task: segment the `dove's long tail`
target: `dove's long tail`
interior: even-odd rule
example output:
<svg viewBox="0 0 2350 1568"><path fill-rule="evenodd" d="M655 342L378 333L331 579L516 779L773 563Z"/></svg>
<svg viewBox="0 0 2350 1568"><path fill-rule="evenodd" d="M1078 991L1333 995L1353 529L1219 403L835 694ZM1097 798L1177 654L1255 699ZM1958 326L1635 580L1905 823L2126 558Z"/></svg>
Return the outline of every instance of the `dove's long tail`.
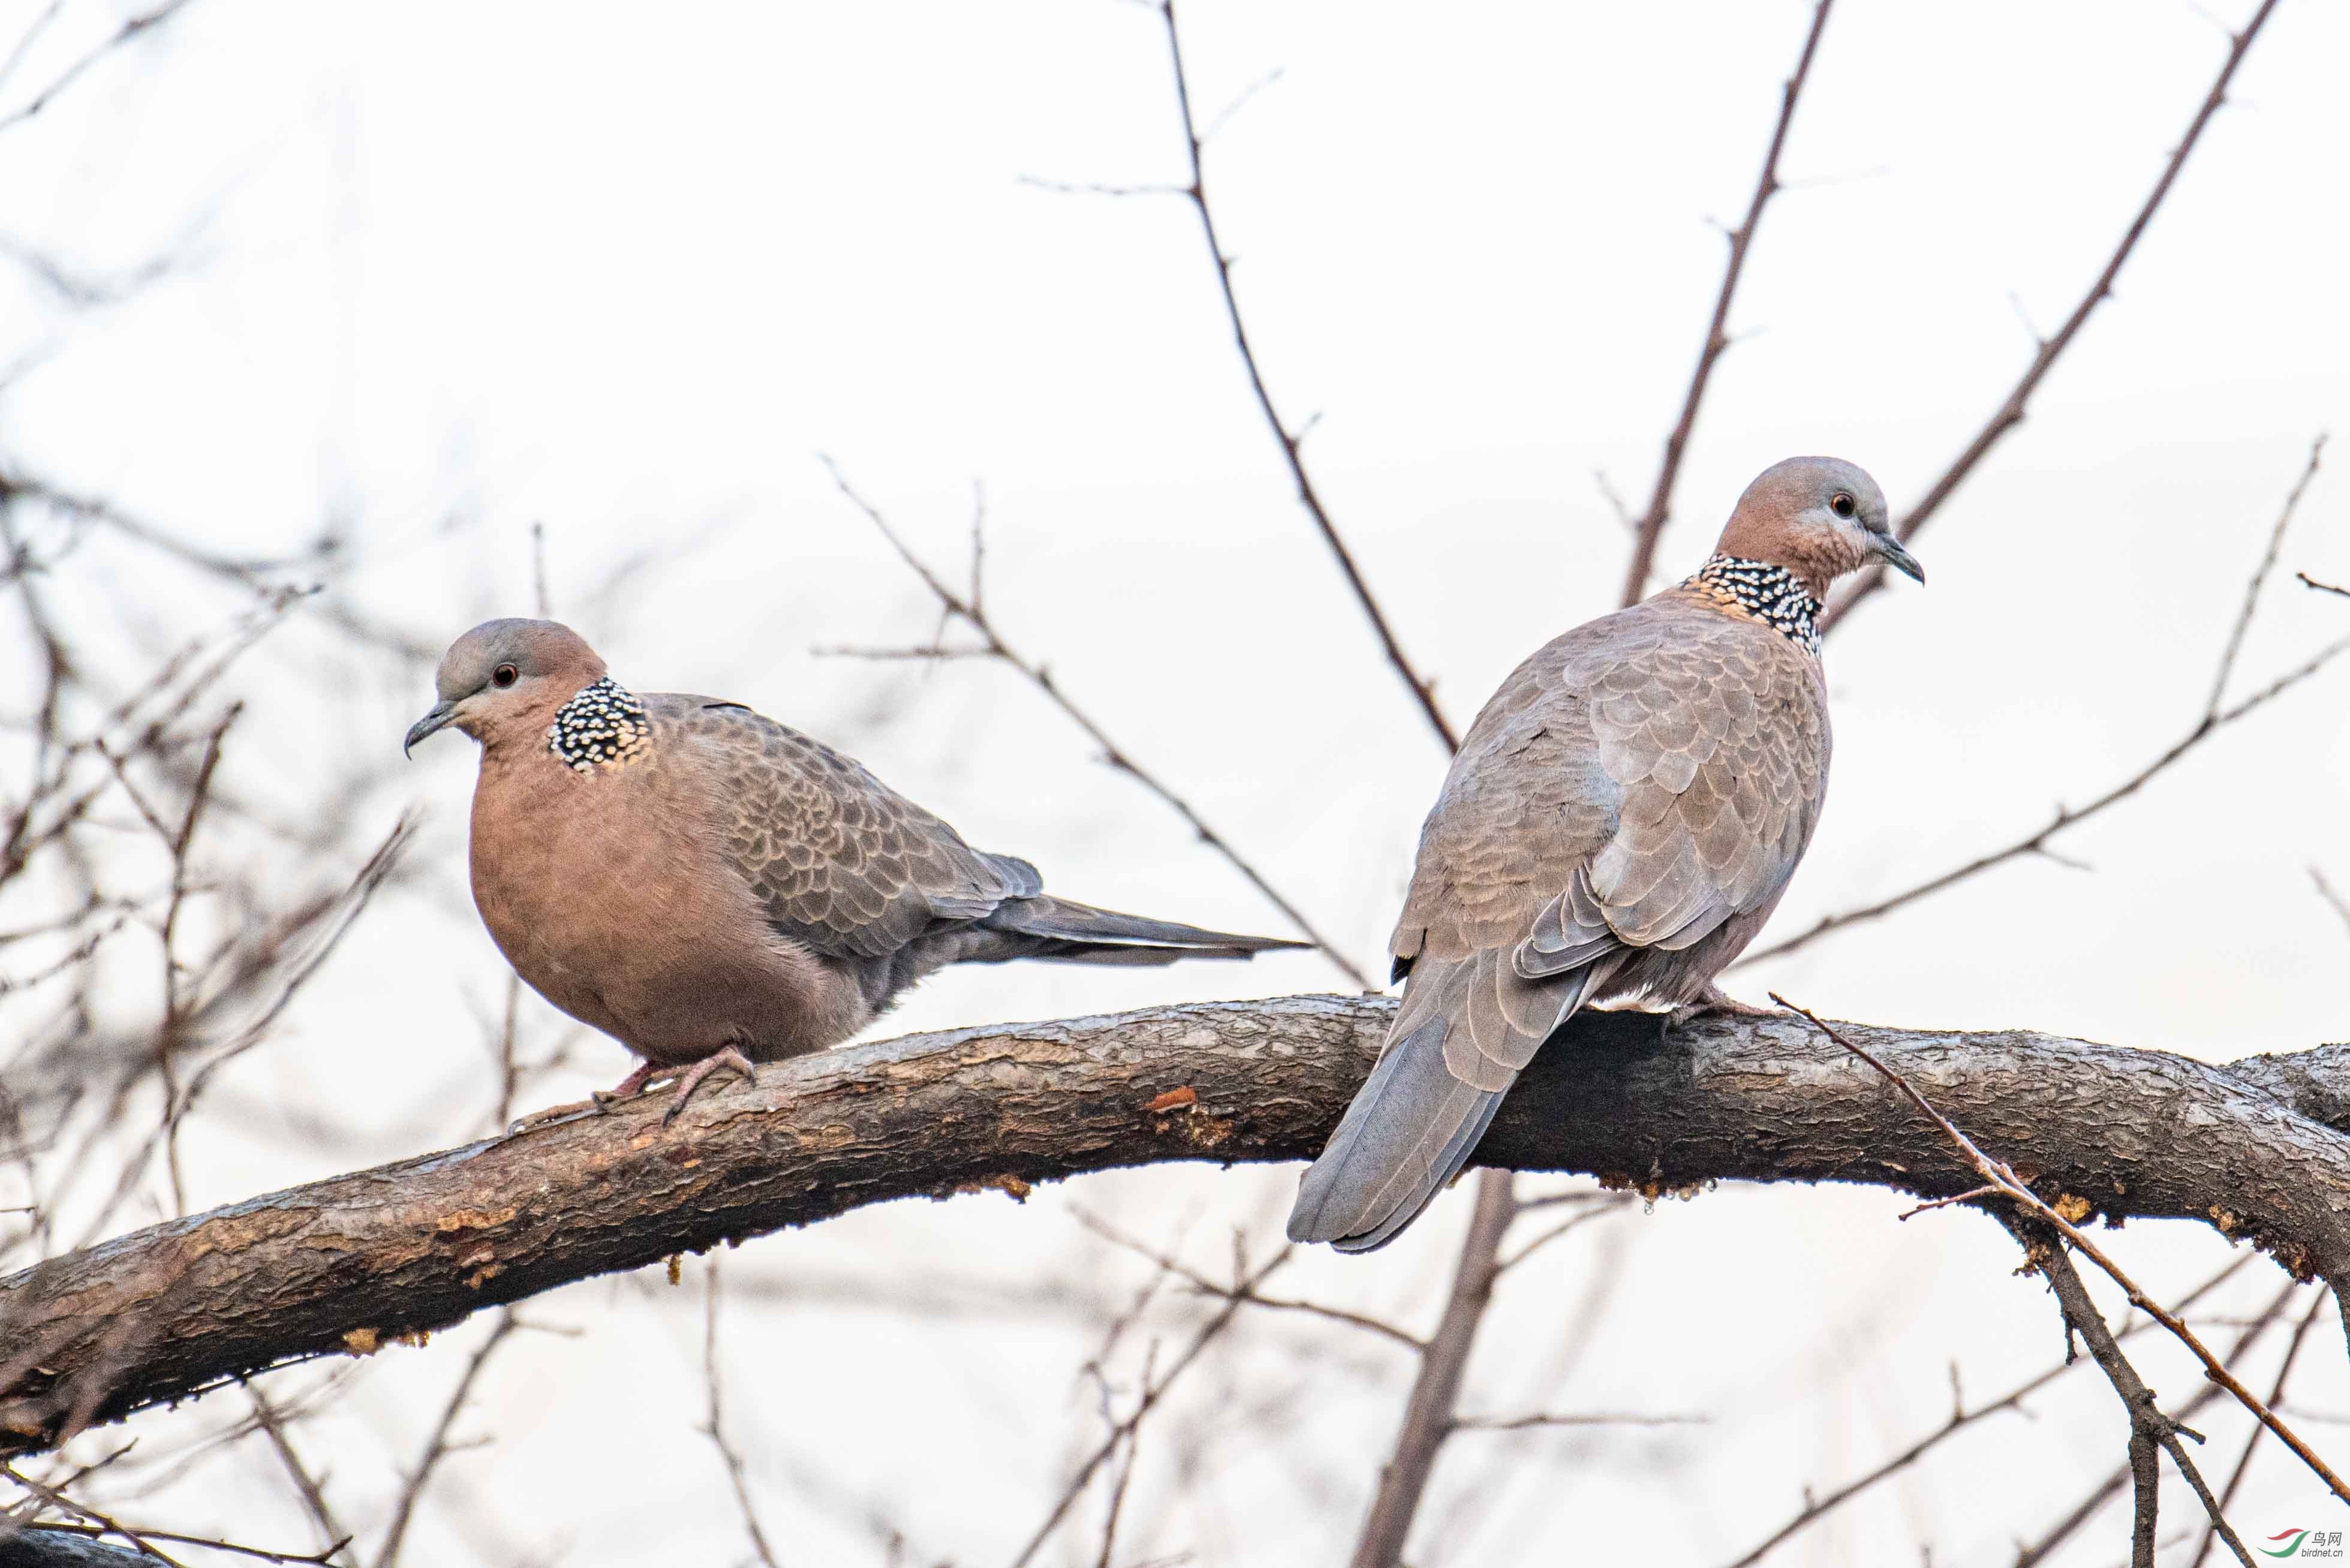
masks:
<svg viewBox="0 0 2350 1568"><path fill-rule="evenodd" d="M1459 962L1418 965L1382 1054L1320 1156L1305 1173L1286 1231L1296 1242L1327 1242L1343 1252L1367 1251L1384 1245L1409 1225L1470 1160L1516 1076L1545 1038L1570 1016L1613 966L1594 963L1565 976L1528 983L1509 975L1507 953L1486 952Z"/></svg>
<svg viewBox="0 0 2350 1568"><path fill-rule="evenodd" d="M960 961L995 961L1021 957L1100 963L1163 964L1188 958L1246 959L1260 951L1310 946L1293 940L1221 932L1172 922L1107 910L1044 894L1009 898L976 924L1002 940L972 953Z"/></svg>

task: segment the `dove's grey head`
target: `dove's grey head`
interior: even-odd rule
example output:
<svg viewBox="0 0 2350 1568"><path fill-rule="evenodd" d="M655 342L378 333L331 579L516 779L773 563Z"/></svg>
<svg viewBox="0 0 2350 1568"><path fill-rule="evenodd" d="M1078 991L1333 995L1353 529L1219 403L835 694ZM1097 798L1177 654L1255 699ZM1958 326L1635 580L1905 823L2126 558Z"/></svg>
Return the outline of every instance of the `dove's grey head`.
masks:
<svg viewBox="0 0 2350 1568"><path fill-rule="evenodd" d="M1783 566L1802 578L1814 598L1823 600L1835 578L1878 560L1923 584L1923 569L1891 532L1888 508L1879 486L1865 470L1846 461L1822 455L1785 459L1762 472L1743 492L1716 547L1721 554Z"/></svg>
<svg viewBox="0 0 2350 1568"><path fill-rule="evenodd" d="M558 622L525 618L504 618L485 622L466 632L447 649L436 672L436 703L406 734L403 751L442 729L453 726L486 744L508 734L543 735L555 711L605 673L605 664L583 639Z"/></svg>

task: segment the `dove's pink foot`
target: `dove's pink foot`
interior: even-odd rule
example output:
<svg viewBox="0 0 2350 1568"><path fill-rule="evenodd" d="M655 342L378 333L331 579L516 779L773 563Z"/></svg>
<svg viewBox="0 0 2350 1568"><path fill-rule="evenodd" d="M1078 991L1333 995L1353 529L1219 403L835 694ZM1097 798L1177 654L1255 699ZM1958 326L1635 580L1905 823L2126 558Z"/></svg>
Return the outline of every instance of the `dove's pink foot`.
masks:
<svg viewBox="0 0 2350 1568"><path fill-rule="evenodd" d="M606 1115L612 1107L644 1094L647 1085L659 1077L677 1070L645 1060L612 1089L594 1091L590 1099L565 1103L525 1115L508 1125L507 1136L515 1136L556 1122L586 1115Z"/></svg>
<svg viewBox="0 0 2350 1568"><path fill-rule="evenodd" d="M1695 1000L1674 1012L1675 1022L1683 1022L1711 1013L1732 1017L1752 1018L1783 1016L1774 1009L1753 1005L1730 996L1710 983Z"/></svg>
<svg viewBox="0 0 2350 1568"><path fill-rule="evenodd" d="M752 1063L735 1046L730 1045L690 1065L680 1076L673 1091L672 1102L662 1118L664 1127L672 1123L682 1111L694 1090L714 1072L723 1069L737 1073L748 1083L756 1084L755 1070Z"/></svg>

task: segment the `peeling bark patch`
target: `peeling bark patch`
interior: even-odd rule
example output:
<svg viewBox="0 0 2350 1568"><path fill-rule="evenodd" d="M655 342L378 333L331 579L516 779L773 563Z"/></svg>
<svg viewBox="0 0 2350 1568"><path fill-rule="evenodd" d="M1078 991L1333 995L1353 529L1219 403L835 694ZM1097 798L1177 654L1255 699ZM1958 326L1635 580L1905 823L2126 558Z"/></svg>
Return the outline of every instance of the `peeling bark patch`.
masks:
<svg viewBox="0 0 2350 1568"><path fill-rule="evenodd" d="M969 1195L989 1190L999 1190L1009 1196L1016 1202L1024 1204L1034 1190L1033 1183L1009 1172L982 1176L957 1185L953 1190L957 1195Z"/></svg>
<svg viewBox="0 0 2350 1568"><path fill-rule="evenodd" d="M443 1217L435 1223L435 1231L445 1233L464 1230L491 1230L512 1222L518 1211L515 1206L509 1205L495 1210L463 1210Z"/></svg>
<svg viewBox="0 0 2350 1568"><path fill-rule="evenodd" d="M380 1330L372 1327L361 1327L347 1331L342 1336L342 1342L348 1353L354 1356L363 1357L374 1355L380 1346Z"/></svg>

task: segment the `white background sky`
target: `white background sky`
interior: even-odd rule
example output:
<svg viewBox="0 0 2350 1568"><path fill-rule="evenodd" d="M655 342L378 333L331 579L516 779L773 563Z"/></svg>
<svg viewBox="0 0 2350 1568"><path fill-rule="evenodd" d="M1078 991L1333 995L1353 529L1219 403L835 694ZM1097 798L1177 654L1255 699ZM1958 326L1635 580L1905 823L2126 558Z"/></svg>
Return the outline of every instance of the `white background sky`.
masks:
<svg viewBox="0 0 2350 1568"><path fill-rule="evenodd" d="M934 562L956 565L975 482L988 497L989 600L1008 634L1368 964L1377 961L1442 761L1297 508L1251 400L1191 211L1178 200L1057 194L1022 179L1147 184L1180 177L1180 146L1157 21L1118 2L656 7L204 1L0 142L0 234L97 272L182 258L130 306L67 325L40 285L0 268L9 352L57 351L0 394L16 460L230 550L282 552L333 520L355 539L354 592L436 646L487 613L527 613L531 524L546 524L556 611L629 683L744 700L855 752L979 843L1035 859L1081 898L1242 929L1279 920L1006 672L813 657L838 643L907 643L928 634L927 601L868 526L831 489L833 456ZM1592 479L1603 470L1637 505L1682 389L1807 10L1762 0L1606 6L1201 2L1184 13L1205 116L1279 68L1216 140L1208 172L1274 389L1294 420L1320 411L1309 455L1406 644L1461 722L1523 653L1612 606L1627 542ZM1836 775L1824 827L1771 935L1938 871L2083 800L2162 750L2199 710L2242 585L2312 439L2350 412L2342 286L2350 12L2287 0L2107 306L2014 433L1918 543L1930 588L1898 584L1836 636ZM2101 265L2205 91L2225 46L2219 21L2168 0L1841 1L1783 162L1680 489L1660 572L1693 568L1752 473L1789 452L1833 452L1877 474L1898 511L1989 415ZM2059 1343L2036 1283L2009 1278L2012 1249L1987 1221L1947 1213L1899 1224L1887 1194L1731 1190L1598 1227L1510 1286L1473 1370L1471 1405L1698 1411L1711 1424L1634 1435L1463 1439L1447 1455L1413 1561L1423 1563L1716 1561L1929 1427L1957 1362L1985 1393L2039 1369ZM1017 1545L1089 1438L1091 1333L1055 1297L1124 1292L1135 1275L1077 1237L1072 1199L1222 1257L1231 1225L1270 1240L1294 1173L1150 1170L1080 1183L1021 1209L993 1196L853 1216L732 1258L733 1405L768 1512L795 1561L882 1561L859 1519L868 1499L910 1532L915 1560L1000 1561ZM1825 1012L1894 1024L2033 1027L2222 1059L2344 1033L2349 947L2309 867L2350 883L2343 676L2328 676L2065 842L1882 925L1743 974ZM430 810L433 894L373 916L296 1027L224 1085L192 1199L206 1205L482 1131L493 1097L474 1017L504 971L463 905L463 807L471 762L442 742L367 803L370 833L411 800ZM515 1561L560 1545L561 1562L732 1562L740 1556L723 1473L693 1434L699 1301L596 1282L532 1306L582 1338L538 1340L497 1366L453 1489L497 1515L501 1535L428 1520L418 1561ZM1399 1356L1317 1333L1266 1332L1192 1392L1283 1429L1211 1444L1193 1474L1147 1450L1136 1559L1191 1550L1206 1564L1335 1562L1401 1405ZM2088 1386L2004 1419L1773 1562L2002 1563L2122 1454L2110 1397ZM297 819L430 701L421 673L329 664L298 629L248 663L253 772ZM950 975L910 1000L892 1028L1328 988L1312 956L1127 973L1045 968ZM316 1440L366 1519L459 1358L377 1363ZM1426 1324L1466 1219L1446 1201L1404 1243L1299 1269L1296 1288ZM2287 578L2254 628L2241 691L2347 628L2345 607ZM2350 580L2344 491L2321 474L2282 566ZM298 1536L267 1475L186 1491L192 1521ZM2225 1259L2209 1231L2149 1224L2117 1243L2168 1290ZM2316 1522L2322 1498L2273 1454L2253 1473L2241 1522L2260 1533ZM1015 1295L938 1322L858 1293ZM2338 1343L2326 1334L2305 1397L2350 1409ZM50 66L108 25L93 7L60 31ZM2114 1512L2067 1563L2122 1555ZM550 1095L619 1077L615 1045Z"/></svg>

